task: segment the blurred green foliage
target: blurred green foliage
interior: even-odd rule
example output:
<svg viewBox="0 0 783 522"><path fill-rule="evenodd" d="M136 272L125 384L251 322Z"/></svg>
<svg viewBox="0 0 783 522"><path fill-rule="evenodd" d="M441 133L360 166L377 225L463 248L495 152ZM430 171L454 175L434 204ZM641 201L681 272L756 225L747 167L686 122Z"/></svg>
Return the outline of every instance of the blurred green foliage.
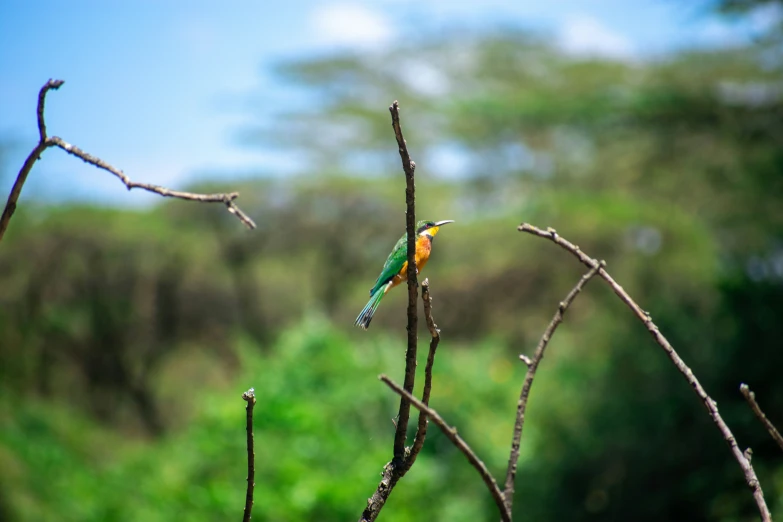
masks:
<svg viewBox="0 0 783 522"><path fill-rule="evenodd" d="M238 516L244 501L245 452L243 403L235 383L253 383L259 400L255 410L256 483L254 517L263 520L335 520L356 517L387 459L398 400L377 381L379 371L401 371L399 340L383 335L354 343L322 318L312 317L279 338L275 354L261 358L252 340L236 339L241 370L232 373L231 381L205 389L202 379L180 382L178 388L164 390L163 407L177 419L168 435L152 440L139 440L98 425L83 415L75 415L59 396L18 402L18 397L4 393L5 428L0 436L0 463L7 509L24 514L23 519L96 521L111 520L210 520ZM452 520L476 520L487 510L487 498L468 463L455 457L453 448L433 430L431 442L417 463L417 470L402 484L388 504L388 521L446 517ZM481 416L487 404L502 404L508 412L513 410L513 396L503 396L475 366L497 364L506 358L497 350L488 349L476 354L466 351L444 359L435 377L441 381L482 378L468 399L446 386L437 394L454 409L463 409L462 416ZM214 355L192 363L205 373L212 372L219 362ZM474 433L479 448L488 449L482 437L506 438L483 429ZM442 500L432 502L444 491L448 492Z"/></svg>
<svg viewBox="0 0 783 522"><path fill-rule="evenodd" d="M418 216L458 221L438 236L433 259L423 274L431 279L435 317L445 336L436 363L432 405L459 430L499 477L504 471L523 368L516 355L532 350L556 306L584 270L569 255L546 242L514 231L521 220L555 228L589 254L606 260L613 276L644 306L716 400L743 448L749 446L773 513L783 512L783 457L737 393L740 382L748 382L772 420L783 426L783 204L783 104L780 55L771 54L769 39L747 48L692 51L668 58L629 63L567 56L538 38L510 31L489 36L449 35L376 55L346 55L282 64L278 73L320 100L316 109L281 115L274 129L246 129L247 140L276 141L312 159L312 174L289 179L250 181L240 188L243 207L260 226L251 234L217 206L172 202L141 212L71 206L43 207L25 202L13 219L0 255L0 520L213 520L240 515L244 496L244 389L256 388L256 518L263 520L340 520L358 516L389 458L397 399L376 380L378 373L401 377L404 345L404 291L390 294L367 333L349 329L384 258L404 226L403 182L385 107L400 98L405 132L417 165ZM739 469L697 398L645 331L602 282L592 281L556 333L533 389L523 441L515 513L533 520L753 520L758 516ZM432 427L423 455L398 486L381 516L385 520L482 520L497 516L479 478L455 449ZM432 171L438 157L455 170Z"/></svg>

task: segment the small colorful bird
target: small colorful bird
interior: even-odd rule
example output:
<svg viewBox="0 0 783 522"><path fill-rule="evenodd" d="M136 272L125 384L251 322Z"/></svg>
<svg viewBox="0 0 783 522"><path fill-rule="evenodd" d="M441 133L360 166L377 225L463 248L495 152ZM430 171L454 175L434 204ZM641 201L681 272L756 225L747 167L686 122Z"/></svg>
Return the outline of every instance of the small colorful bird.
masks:
<svg viewBox="0 0 783 522"><path fill-rule="evenodd" d="M370 292L370 299L355 321L355 325L365 330L368 328L375 312L384 296L390 289L407 280L407 234L404 234L397 243L385 263L382 271ZM433 240L442 225L455 222L453 220L435 221L419 221L416 225L416 237L415 260L418 274L424 267L430 256Z"/></svg>

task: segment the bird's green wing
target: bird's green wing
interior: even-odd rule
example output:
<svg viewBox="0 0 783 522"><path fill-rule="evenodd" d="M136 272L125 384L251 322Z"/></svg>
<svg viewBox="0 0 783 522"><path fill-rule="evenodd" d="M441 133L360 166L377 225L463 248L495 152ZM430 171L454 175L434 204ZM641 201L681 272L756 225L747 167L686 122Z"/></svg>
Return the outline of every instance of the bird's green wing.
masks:
<svg viewBox="0 0 783 522"><path fill-rule="evenodd" d="M373 287L370 291L370 295L374 295L377 291L389 282L395 275L399 273L407 260L407 235L403 235L399 240L385 262L382 272L378 277Z"/></svg>

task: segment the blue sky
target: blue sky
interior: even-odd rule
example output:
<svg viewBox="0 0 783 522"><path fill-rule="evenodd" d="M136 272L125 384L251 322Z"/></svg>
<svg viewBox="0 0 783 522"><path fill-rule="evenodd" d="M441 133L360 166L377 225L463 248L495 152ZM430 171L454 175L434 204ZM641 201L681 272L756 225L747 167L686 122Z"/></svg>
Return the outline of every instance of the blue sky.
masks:
<svg viewBox="0 0 783 522"><path fill-rule="evenodd" d="M546 32L565 49L575 54L601 54L630 60L693 45L730 45L741 41L765 17L752 17L741 25L709 15L698 3L686 4L673 0L564 0L545 2L510 0L459 1L450 0L303 1L267 2L245 0L233 2L197 1L71 2L8 0L0 8L0 138L18 144L6 161L0 187L5 194L16 171L38 137L34 112L38 90L49 77L64 79L67 84L49 96L46 113L49 131L122 169L133 179L179 188L206 172L226 178L227 189L232 177L261 172L271 175L285 175L296 169L298 163L268 148L242 146L235 136L245 123L274 124L275 112L293 102L286 89L271 73L270 66L282 59L310 56L340 48L379 48L392 45L411 31L433 31L454 26L488 30L501 22ZM73 198L133 205L150 201L149 197L127 192L117 180L53 149L36 165L23 197L51 199ZM261 115L248 107L267 107Z"/></svg>

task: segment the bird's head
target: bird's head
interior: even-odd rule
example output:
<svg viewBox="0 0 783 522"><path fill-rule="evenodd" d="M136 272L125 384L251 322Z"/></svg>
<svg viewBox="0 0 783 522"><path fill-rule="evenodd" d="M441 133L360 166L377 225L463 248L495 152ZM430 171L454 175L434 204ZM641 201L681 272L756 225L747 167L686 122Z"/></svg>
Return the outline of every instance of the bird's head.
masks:
<svg viewBox="0 0 783 522"><path fill-rule="evenodd" d="M452 220L434 221L430 221L422 220L417 223L417 236L426 235L430 236L432 238L437 234L441 226L455 222Z"/></svg>

